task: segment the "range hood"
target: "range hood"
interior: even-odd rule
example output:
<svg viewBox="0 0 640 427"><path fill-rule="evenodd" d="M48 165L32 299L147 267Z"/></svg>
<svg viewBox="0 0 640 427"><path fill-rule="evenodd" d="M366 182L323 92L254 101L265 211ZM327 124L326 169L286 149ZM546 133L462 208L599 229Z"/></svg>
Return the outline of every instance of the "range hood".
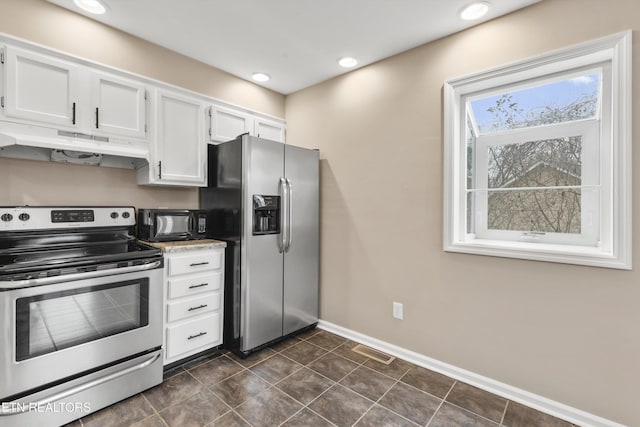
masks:
<svg viewBox="0 0 640 427"><path fill-rule="evenodd" d="M149 152L147 144L139 143L132 143L96 136L53 129L14 123L3 122L0 126L0 157L6 157L35 160L51 161L78 164L132 169L136 169L147 163Z"/></svg>

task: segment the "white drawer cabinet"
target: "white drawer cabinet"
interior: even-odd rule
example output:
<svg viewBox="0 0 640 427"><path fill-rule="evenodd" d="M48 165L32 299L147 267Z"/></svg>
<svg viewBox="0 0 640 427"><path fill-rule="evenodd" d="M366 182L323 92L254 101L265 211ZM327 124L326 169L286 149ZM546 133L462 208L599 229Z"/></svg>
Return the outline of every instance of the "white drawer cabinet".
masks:
<svg viewBox="0 0 640 427"><path fill-rule="evenodd" d="M189 253L172 255L168 260L169 276L174 276L210 270L213 270L221 268L222 264L221 265L223 253L217 250L211 251L204 251L200 250L193 253Z"/></svg>
<svg viewBox="0 0 640 427"><path fill-rule="evenodd" d="M174 299L185 296L195 295L204 292L215 291L221 289L222 287L223 274L221 270L185 277L172 278L168 279L168 298Z"/></svg>
<svg viewBox="0 0 640 427"><path fill-rule="evenodd" d="M220 310L221 306L221 296L219 291L214 293L208 293L200 296L178 301L168 302L167 307L167 322L173 322L202 314Z"/></svg>
<svg viewBox="0 0 640 427"><path fill-rule="evenodd" d="M165 308L164 312L165 326L165 365L176 362L189 356L222 344L224 285L224 247L213 247L212 248L184 249L177 251L165 251Z"/></svg>
<svg viewBox="0 0 640 427"><path fill-rule="evenodd" d="M219 311L212 314L195 319L188 322L183 322L178 324L167 326L167 332L165 358L165 364L175 361L219 344L222 342L222 315Z"/></svg>

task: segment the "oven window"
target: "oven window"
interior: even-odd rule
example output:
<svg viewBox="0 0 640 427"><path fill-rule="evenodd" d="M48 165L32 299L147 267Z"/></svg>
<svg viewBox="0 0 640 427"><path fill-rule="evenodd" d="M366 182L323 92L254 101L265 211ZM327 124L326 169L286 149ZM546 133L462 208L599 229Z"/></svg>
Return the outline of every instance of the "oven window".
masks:
<svg viewBox="0 0 640 427"><path fill-rule="evenodd" d="M146 326L148 325L148 310L149 278L50 293L17 299L16 304L16 360L20 361Z"/></svg>

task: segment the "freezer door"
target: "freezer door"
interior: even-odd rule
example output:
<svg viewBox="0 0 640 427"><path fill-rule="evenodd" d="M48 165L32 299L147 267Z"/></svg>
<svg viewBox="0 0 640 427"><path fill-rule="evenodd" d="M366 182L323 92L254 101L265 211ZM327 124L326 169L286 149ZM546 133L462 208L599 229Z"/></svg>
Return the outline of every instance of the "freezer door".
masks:
<svg viewBox="0 0 640 427"><path fill-rule="evenodd" d="M284 304L283 335L288 334L318 321L319 231L319 152L287 145L285 149L285 176L289 184L288 195L288 228L286 232L288 243L284 259Z"/></svg>
<svg viewBox="0 0 640 427"><path fill-rule="evenodd" d="M242 261L241 298L241 328L240 351L247 351L282 336L283 266L283 256L280 250L281 234L254 234L253 195L279 196L280 188L280 180L284 175L284 145L273 141L263 140L248 136L243 136L243 240L241 254Z"/></svg>

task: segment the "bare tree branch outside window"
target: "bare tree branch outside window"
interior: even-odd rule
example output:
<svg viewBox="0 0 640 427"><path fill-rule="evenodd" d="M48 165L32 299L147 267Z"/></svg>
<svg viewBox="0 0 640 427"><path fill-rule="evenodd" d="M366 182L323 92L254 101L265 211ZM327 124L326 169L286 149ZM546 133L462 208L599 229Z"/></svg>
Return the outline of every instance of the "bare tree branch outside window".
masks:
<svg viewBox="0 0 640 427"><path fill-rule="evenodd" d="M488 159L488 202L487 223L488 229L564 233L581 233L581 178L583 143L580 135L569 135L561 138L489 146ZM598 92L594 91L564 105L545 105L542 109L528 110L520 106L511 94L502 94L486 112L493 114L489 131L498 131L547 125L578 120L593 117L597 110ZM473 156L468 152L468 163ZM577 187L559 189L554 187Z"/></svg>

